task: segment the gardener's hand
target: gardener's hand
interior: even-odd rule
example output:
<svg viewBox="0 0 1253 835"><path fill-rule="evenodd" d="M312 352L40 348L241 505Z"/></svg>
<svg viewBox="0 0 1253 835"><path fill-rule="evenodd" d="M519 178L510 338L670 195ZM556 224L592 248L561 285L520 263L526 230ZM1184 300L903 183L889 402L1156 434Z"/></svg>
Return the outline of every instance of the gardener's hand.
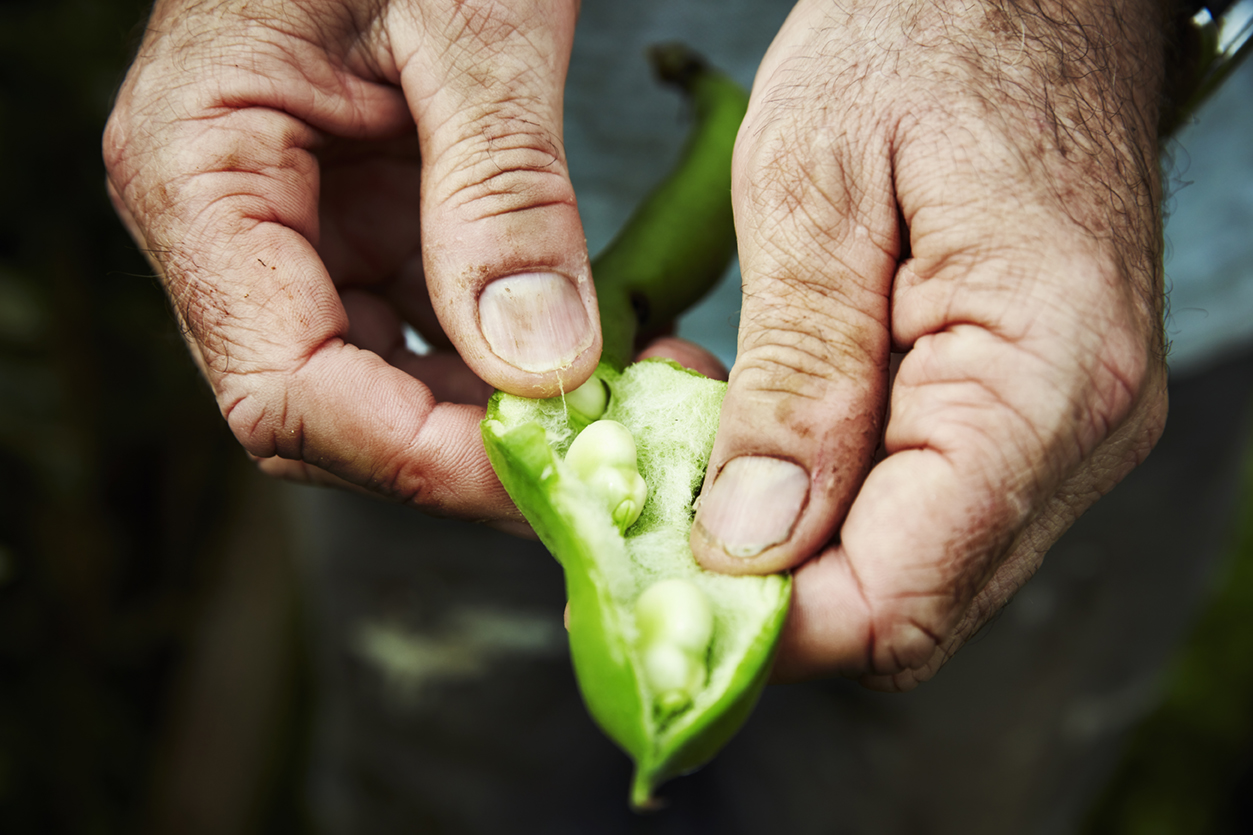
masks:
<svg viewBox="0 0 1253 835"><path fill-rule="evenodd" d="M317 480L345 481L431 510L476 518L517 518L484 455L478 425L489 386L535 397L572 389L592 373L600 352L599 324L584 240L560 140L564 81L578 2L255 0L244 4L160 0L108 126L104 146L111 190L119 211L163 278L189 342L235 435L267 471ZM443 351L421 358L404 349L401 321L411 322Z"/></svg>
<svg viewBox="0 0 1253 835"><path fill-rule="evenodd" d="M934 3L929 0L884 0L847 6L802 0L776 40L759 72L736 152L734 194L745 288L739 351L693 533L693 545L706 567L738 573L797 568L794 607L776 672L784 679L838 671L879 687L906 688L928 677L1033 574L1046 550L1080 514L1146 456L1162 429L1166 410L1155 123L1163 28L1153 0ZM889 353L903 354L893 381Z"/></svg>

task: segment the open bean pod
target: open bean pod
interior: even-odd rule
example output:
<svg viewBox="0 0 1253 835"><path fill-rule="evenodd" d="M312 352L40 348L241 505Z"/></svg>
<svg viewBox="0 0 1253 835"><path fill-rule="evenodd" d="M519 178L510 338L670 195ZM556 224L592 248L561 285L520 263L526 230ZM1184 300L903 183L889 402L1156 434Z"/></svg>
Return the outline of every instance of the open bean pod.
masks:
<svg viewBox="0 0 1253 835"><path fill-rule="evenodd" d="M558 398L534 400L499 394L492 399L483 428L486 449L501 480L539 536L564 567L570 606L569 633L573 664L585 702L596 721L636 762L631 801L636 808L651 808L657 785L706 762L726 743L747 718L769 674L770 664L790 599L789 576L727 576L700 569L688 545L695 497L707 466L725 385L663 360L635 363L622 372L603 364L591 382L605 385L609 400L603 414L590 416ZM648 492L637 519L624 528L616 513L621 500L598 487L598 466L620 471L631 459ZM603 450L602 461L579 444L585 438Z"/></svg>

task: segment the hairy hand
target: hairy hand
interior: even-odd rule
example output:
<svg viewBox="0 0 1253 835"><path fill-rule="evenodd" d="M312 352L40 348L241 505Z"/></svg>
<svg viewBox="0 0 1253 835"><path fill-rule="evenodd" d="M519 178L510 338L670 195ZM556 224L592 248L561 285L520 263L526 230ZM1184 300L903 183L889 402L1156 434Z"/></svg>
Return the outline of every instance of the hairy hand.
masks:
<svg viewBox="0 0 1253 835"><path fill-rule="evenodd" d="M343 481L444 513L487 519L517 518L483 453L478 424L490 385L523 395L550 395L581 383L594 370L601 344L585 245L561 145L561 97L578 3L333 0L223 2L160 0L109 122L103 142L110 187L118 211L163 278L192 349L236 437L267 471L320 481ZM406 350L401 323L412 324L441 350L422 358Z"/></svg>
<svg viewBox="0 0 1253 835"><path fill-rule="evenodd" d="M1161 240L1155 130L1164 25L1152 0L997 0L878 2L841 5L801 0L776 40L759 72L735 154L734 192L745 292L738 355L693 533L693 546L705 566L738 574L797 567L794 606L776 671L784 679L838 671L883 688L907 688L933 674L1035 571L1049 546L1089 506L1147 455L1165 420L1165 373L1161 326Z"/></svg>

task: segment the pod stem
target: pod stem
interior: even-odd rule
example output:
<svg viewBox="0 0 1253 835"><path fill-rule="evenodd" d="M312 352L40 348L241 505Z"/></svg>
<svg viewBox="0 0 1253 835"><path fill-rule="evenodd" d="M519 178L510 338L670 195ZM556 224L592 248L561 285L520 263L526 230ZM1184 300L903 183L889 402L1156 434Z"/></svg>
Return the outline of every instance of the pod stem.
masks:
<svg viewBox="0 0 1253 835"><path fill-rule="evenodd" d="M694 124L680 158L672 170L639 205L621 231L595 259L592 266L600 304L605 361L621 370L632 358L637 334L660 330L705 295L725 272L735 252L735 232L730 196L730 169L735 137L747 106L747 94L740 85L710 66L702 56L681 43L665 43L650 48L648 56L658 79L679 89L692 104Z"/></svg>

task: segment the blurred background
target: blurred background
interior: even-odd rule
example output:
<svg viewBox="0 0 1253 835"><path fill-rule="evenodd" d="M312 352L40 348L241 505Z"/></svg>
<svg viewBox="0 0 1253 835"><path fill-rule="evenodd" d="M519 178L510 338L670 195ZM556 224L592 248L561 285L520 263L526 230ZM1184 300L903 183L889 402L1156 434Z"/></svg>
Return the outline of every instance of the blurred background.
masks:
<svg viewBox="0 0 1253 835"><path fill-rule="evenodd" d="M208 391L191 364L156 279L113 215L105 191L99 138L114 91L138 41L148 4L139 0L41 0L0 3L0 829L7 833L117 833L142 831L180 791L212 791L228 833L232 821L295 821L298 808L281 783L296 775L297 738L283 738L296 689L293 662L287 662L280 681L260 681L238 658L278 627L254 624L240 598L253 588L230 574L257 549L275 548L269 529L239 552L241 505L254 475L223 425ZM238 751L239 785L202 784L194 769L180 771L181 786L163 780L191 734L223 737L252 749ZM284 686L283 710L258 722L234 709L222 688L246 691L243 712L266 708L258 688ZM282 618L291 582L283 579L257 609ZM280 657L293 660L300 646L285 622ZM215 702L211 727L200 727L205 699ZM205 662L210 681L193 680ZM212 620L225 606L230 617Z"/></svg>
<svg viewBox="0 0 1253 835"><path fill-rule="evenodd" d="M316 832L305 794L315 693L301 583L293 566L294 536L279 489L257 476L234 444L185 351L157 281L113 215L104 193L99 141L112 96L139 38L146 3L135 0L4 0L0 13L0 833ZM1253 829L1253 467L1245 463L1240 510L1221 534L1228 545L1205 602L1160 684L1161 703L1134 731L1117 769L1088 818L1091 833L1232 833ZM726 325L734 306L734 282L685 326ZM1175 299L1176 338L1187 340L1188 318L1209 316L1202 303ZM1206 216L1172 229L1173 245L1216 233ZM1236 101L1253 102L1248 73L1238 78ZM1177 182L1187 180L1186 151L1175 150ZM1248 213L1223 228L1248 231ZM1249 319L1253 305L1220 315Z"/></svg>

